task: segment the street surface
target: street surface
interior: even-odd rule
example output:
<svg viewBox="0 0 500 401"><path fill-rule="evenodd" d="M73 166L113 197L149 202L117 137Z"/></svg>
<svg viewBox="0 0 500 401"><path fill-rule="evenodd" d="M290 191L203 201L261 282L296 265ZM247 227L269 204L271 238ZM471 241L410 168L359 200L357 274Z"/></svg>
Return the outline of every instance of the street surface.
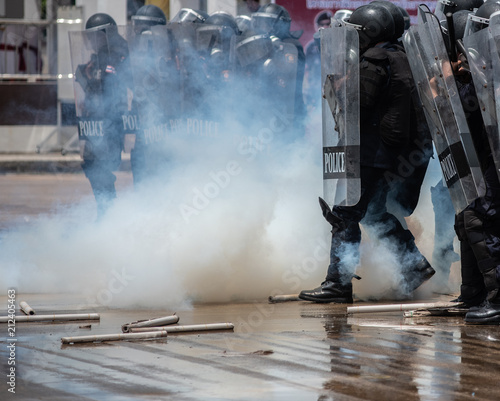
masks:
<svg viewBox="0 0 500 401"><path fill-rule="evenodd" d="M172 306L155 295L156 305L140 306L124 303L108 304L106 296L119 298L118 287L128 276L115 276L118 281L92 298L72 290L70 270L79 260L66 258L60 274L67 285L59 285L57 290L26 266L14 266L26 272L22 280L11 272L11 266L0 266L2 316L7 315L11 295L15 294L17 314L20 301L25 301L39 314L100 313L100 320L57 323L16 323L14 332L7 323L0 323L0 400L45 400L50 401L103 400L307 400L440 400L500 400L500 326L466 326L461 316L430 316L407 318L400 312L346 315L346 305L321 305L301 301L270 304L265 296L225 302L199 302L195 299ZM0 245L10 244L11 230L29 230L42 215L48 221L70 205L93 200L89 185L82 173L68 174L0 174ZM225 331L170 334L164 339L62 345L61 337L120 333L122 324L169 315L175 312L179 317L179 325L233 322L235 331ZM432 302L452 300L454 294L434 294L425 298L397 302ZM118 172L118 194L131 188L130 172ZM153 278L141 295L157 294ZM391 303L386 301L366 302L355 299L355 305ZM15 394L9 392L12 381L8 376L13 366ZM41 282L40 291L33 291L32 279Z"/></svg>

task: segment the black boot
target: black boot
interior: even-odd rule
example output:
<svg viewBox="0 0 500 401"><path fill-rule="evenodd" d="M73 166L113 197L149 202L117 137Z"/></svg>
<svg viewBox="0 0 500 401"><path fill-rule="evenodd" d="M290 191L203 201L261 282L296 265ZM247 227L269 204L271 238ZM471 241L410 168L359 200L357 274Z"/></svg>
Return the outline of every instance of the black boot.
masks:
<svg viewBox="0 0 500 401"><path fill-rule="evenodd" d="M482 274L486 291L487 293L485 301L481 304L479 308L471 308L465 317L465 322L477 324L500 324L500 283L499 276L497 272L497 267L498 261L494 258L485 259L481 260L478 260L478 267Z"/></svg>
<svg viewBox="0 0 500 401"><path fill-rule="evenodd" d="M353 303L352 284L350 283L345 285L338 282L328 281L324 281L321 286L311 290L304 290L299 294L299 298L304 300L321 303Z"/></svg>
<svg viewBox="0 0 500 401"><path fill-rule="evenodd" d="M486 300L480 307L472 308L466 313L465 318L465 322L469 323L478 324L500 324L500 303L495 303L491 301ZM496 300L496 302L500 302L500 300Z"/></svg>
<svg viewBox="0 0 500 401"><path fill-rule="evenodd" d="M411 293L419 287L426 281L430 279L435 273L435 271L425 257L422 257L418 262L414 263L403 271L404 279L403 287L403 291L409 294Z"/></svg>

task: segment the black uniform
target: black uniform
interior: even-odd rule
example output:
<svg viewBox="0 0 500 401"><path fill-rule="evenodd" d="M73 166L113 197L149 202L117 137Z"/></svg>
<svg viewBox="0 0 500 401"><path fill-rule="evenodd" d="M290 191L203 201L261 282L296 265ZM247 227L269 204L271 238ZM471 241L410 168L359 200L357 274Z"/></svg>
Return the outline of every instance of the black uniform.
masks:
<svg viewBox="0 0 500 401"><path fill-rule="evenodd" d="M412 81L411 73L405 53L388 41L366 50L360 57L360 111L361 157L361 198L355 206L336 206L330 211L326 204L322 204L324 217L333 225L330 259L330 263L325 281L320 288L300 293L301 299L323 302L352 302L352 286L351 282L357 262L361 233L359 224L363 219L363 224L377 230L379 234L393 242L398 254L406 281L402 292L409 293L434 274L434 270L416 248L412 234L403 228L398 219L387 211L386 203L389 186L388 176L393 175L399 156L403 154L410 140L411 132L410 128Z"/></svg>
<svg viewBox="0 0 500 401"><path fill-rule="evenodd" d="M496 304L499 311L498 322L500 322L500 203L500 185L479 108L476 108L467 115L470 128L485 180L486 192L484 196L475 200L463 211L455 217L455 229L460 242L462 283L460 299L469 306L480 305L485 299ZM463 101L477 99L472 82L468 83L458 82L460 96ZM470 111L471 107L463 107Z"/></svg>
<svg viewBox="0 0 500 401"><path fill-rule="evenodd" d="M116 196L115 184L116 177L113 172L120 166L124 137L123 132L122 115L127 112L127 82L130 82L130 72L128 64L128 49L126 41L115 31L108 35L108 43L99 48L89 63L78 67L75 79L79 82L85 93L82 117L101 122L99 126L99 135L86 136L84 132L80 131L80 138L86 140L85 146L83 150L83 160L82 167L91 185L97 203L98 217L103 214L111 202Z"/></svg>

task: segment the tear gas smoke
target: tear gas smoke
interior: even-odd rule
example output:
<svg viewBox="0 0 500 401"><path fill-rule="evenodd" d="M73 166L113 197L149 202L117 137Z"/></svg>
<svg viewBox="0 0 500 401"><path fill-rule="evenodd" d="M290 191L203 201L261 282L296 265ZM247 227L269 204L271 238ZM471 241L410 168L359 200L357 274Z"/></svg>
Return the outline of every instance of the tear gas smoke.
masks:
<svg viewBox="0 0 500 401"><path fill-rule="evenodd" d="M211 85L199 85L197 96L210 100L207 109L196 115L174 116L162 125L142 126L153 151L154 173L129 192L120 192L105 216L95 223L95 200L86 200L51 217L41 217L29 228L14 230L4 235L0 243L0 291L14 286L24 293L75 293L85 295L88 304L115 307L128 306L177 309L189 306L191 302L216 302L266 300L270 294L294 293L317 285L324 279L329 261L330 226L322 217L317 200L322 193L320 132L310 132L305 136L295 133L293 121L273 107L276 94L252 90L252 86L224 89ZM400 279L390 249L364 237L361 250L361 266L357 271L364 279L354 283L355 295L365 298L381 298L392 292ZM421 204L412 218L424 228L416 243L427 257L432 252L434 217L428 195L430 178L422 190ZM311 120L309 126L319 127L318 121ZM191 66L199 73L204 67Z"/></svg>
<svg viewBox="0 0 500 401"><path fill-rule="evenodd" d="M137 191L121 193L108 213L101 221L95 223L93 199L53 217L42 217L30 228L5 235L1 244L2 287L16 287L24 292L64 292L85 294L90 303L108 306L149 305L180 307L187 301L220 302L231 300L265 299L276 288L287 291L287 285L282 280L282 273L288 267L307 256L317 237L327 233L328 228L318 210L316 196L321 189L321 176L314 145L302 141L285 146L270 159L259 155L253 161L220 141L212 146L205 146L197 152L190 143L186 143L184 152L191 152L191 163L172 163L169 168L169 178L154 177ZM324 273L325 260L310 281L315 283Z"/></svg>
<svg viewBox="0 0 500 401"><path fill-rule="evenodd" d="M169 182L156 178L140 191L121 193L109 213L98 223L94 222L94 204L83 203L54 217L41 217L34 226L5 235L0 246L1 288L16 287L26 293L73 293L84 294L90 305L179 308L186 307L192 302L222 302L266 299L271 292L290 293L319 284L323 280L328 263L329 245L329 227L321 215L316 201L322 185L317 146L310 142L299 141L286 147L271 159L262 157L256 162L249 162L234 153L232 159L240 162L241 172L230 180L207 204L185 219L180 210L181 205L192 204L199 191L213 181L209 173L224 171L228 153L218 145L210 148L211 153L219 149L222 153L208 163L204 160L202 171L197 163L172 166ZM356 272L364 278L353 283L356 297L367 299L398 299L399 269L389 248L366 236L364 231L361 252L361 265ZM424 185L422 199L412 219L425 228L416 241L425 257L430 258L433 244L433 213L428 194L428 186L435 183L431 176ZM322 251L311 269L297 273L297 281L290 280L284 273L316 253L319 241L323 241ZM446 283L434 283L431 279L432 286L426 286L427 290L445 288Z"/></svg>

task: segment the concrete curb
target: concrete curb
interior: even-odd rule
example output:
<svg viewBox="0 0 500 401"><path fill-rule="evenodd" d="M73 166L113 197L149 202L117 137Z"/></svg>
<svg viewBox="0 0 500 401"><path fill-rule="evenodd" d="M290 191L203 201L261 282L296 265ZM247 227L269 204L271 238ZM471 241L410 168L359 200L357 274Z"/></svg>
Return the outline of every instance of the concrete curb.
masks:
<svg viewBox="0 0 500 401"><path fill-rule="evenodd" d="M0 154L0 174L11 173L82 173L81 165L82 161L79 154L74 153L63 155L59 153L34 154L31 153L27 154ZM130 171L130 154L122 154L122 162L119 171Z"/></svg>

